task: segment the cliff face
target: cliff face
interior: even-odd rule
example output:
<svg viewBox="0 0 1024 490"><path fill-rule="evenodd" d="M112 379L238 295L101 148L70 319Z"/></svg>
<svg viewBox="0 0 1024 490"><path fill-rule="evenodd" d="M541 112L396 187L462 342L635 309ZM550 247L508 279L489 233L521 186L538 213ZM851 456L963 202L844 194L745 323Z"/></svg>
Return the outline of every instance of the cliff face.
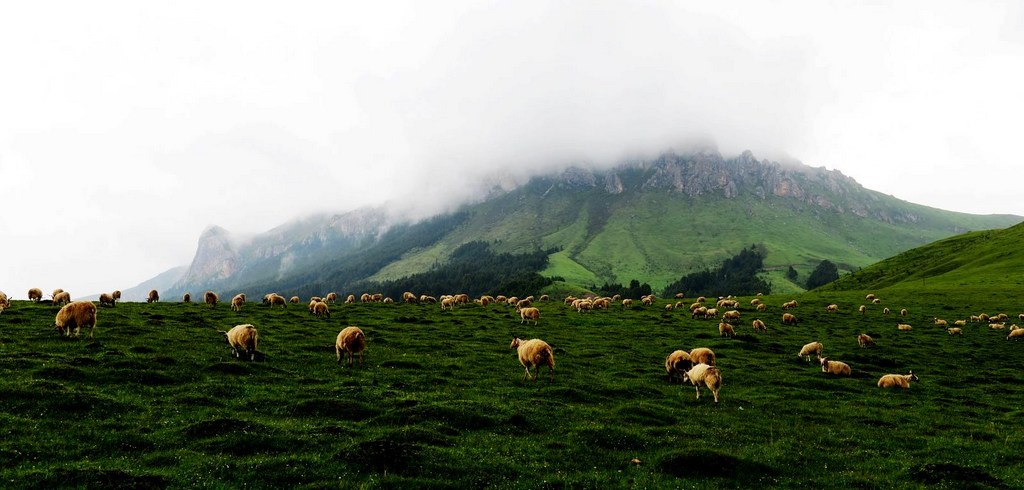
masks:
<svg viewBox="0 0 1024 490"><path fill-rule="evenodd" d="M185 277L181 279L183 283L195 283L222 280L232 276L238 271L239 254L231 243L231 238L228 231L218 226L212 226L201 234L195 256Z"/></svg>

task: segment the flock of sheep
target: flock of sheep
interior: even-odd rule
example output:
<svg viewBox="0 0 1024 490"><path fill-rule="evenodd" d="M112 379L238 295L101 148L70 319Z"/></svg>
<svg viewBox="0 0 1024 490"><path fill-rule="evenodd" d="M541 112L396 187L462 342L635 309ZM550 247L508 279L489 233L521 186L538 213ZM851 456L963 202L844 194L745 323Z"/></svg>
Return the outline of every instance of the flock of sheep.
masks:
<svg viewBox="0 0 1024 490"><path fill-rule="evenodd" d="M670 383L676 380L694 385L698 401L701 386L710 391L717 404L722 383L722 374L717 366L714 352L705 346L688 351L676 349L666 357L664 365ZM96 324L97 305L89 301L71 301L69 293L57 288L51 295L54 304L61 307L55 318L54 326L61 335L79 337L85 328L89 328L89 338L93 337ZM524 379L536 380L542 367L548 367L550 381L554 381L554 351L544 340L513 338L510 348L517 350L519 361L525 370ZM730 339L736 334L734 324L740 321L739 301L732 297L719 298L714 308L706 306L707 298L699 297L689 307L692 318L719 319L719 334ZM235 357L255 360L259 339L257 328L250 324L243 324L221 332ZM349 326L340 331L335 342L336 362L341 364L343 353L350 368L358 354L360 367L364 365L363 354L367 346L364 332L356 326ZM521 323L532 322L535 326L540 320L540 309L532 305L538 300L531 296L525 298L485 295L471 301L479 305L502 304L514 307L520 313ZM809 363L814 355L825 374L849 377L853 371L849 365L823 356L824 345L815 340L803 346L797 354ZM633 300L616 296L579 298L568 296L563 303L578 313L609 308L612 303L621 301L622 308L633 306ZM945 319L934 318L934 324L945 328L949 335L963 335L962 327L969 322L987 322L992 329L1004 329L1008 316L1004 314L990 316L983 313L968 319L956 320L951 327ZM457 305L470 303L469 295L462 294L437 297L406 292L401 300L406 303L440 304L441 311L451 310ZM920 379L910 370L908 374L885 374L876 383L882 388L909 388L911 382ZM337 301L338 295L332 292L323 297L312 297L308 307L310 313L318 318L330 317L329 304ZM261 302L271 308L300 302L298 295L287 299L275 293L268 293ZM120 290L99 295L99 306L114 307L121 296ZM364 293L359 302L393 303L392 299L379 294ZM233 297L230 303L232 311L241 311L246 302L245 293ZM1011 324L1006 340L1024 338L1024 328ZM856 338L861 349L877 345L869 335L862 333ZM214 308L220 300L216 293L208 290L204 295L204 303ZM781 318L782 325L795 325L799 321L794 314L785 311ZM765 322L758 318L750 322L755 333L767 333ZM28 291L28 299L38 303L43 297L41 289L33 288ZM0 313L11 307L9 297L0 291ZM750 304L758 312L766 312L766 305L756 297ZM681 300L665 305L666 311L687 307ZM153 289L147 296L147 303L159 301L159 293ZM799 304L794 300L781 304L784 310L795 309ZM651 305L656 298L652 295L639 299L643 305ZM838 304L830 304L824 309L829 313L839 312ZM897 329L904 332L913 329L909 324L897 323ZM868 294L865 299L876 305L881 301L873 294ZM345 303L356 303L356 297L348 294ZM188 303L192 298L186 292L181 301ZM857 310L864 315L867 307L862 304ZM549 301L548 295L539 297L540 302ZM902 308L900 315L905 317L908 311ZM883 314L890 314L889 308L883 308ZM675 298L683 300L682 293ZM1024 312L1018 317L1024 321Z"/></svg>

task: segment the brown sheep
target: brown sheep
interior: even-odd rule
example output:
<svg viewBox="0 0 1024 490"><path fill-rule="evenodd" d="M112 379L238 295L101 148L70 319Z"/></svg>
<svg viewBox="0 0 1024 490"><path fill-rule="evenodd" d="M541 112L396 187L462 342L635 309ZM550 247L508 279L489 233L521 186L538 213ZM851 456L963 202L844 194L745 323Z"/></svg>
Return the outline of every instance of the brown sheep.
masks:
<svg viewBox="0 0 1024 490"><path fill-rule="evenodd" d="M0 290L0 313L2 313L5 309L10 308L10 301L7 295Z"/></svg>
<svg viewBox="0 0 1024 490"><path fill-rule="evenodd" d="M297 304L301 301L299 296L292 296L289 300L289 302L293 304Z"/></svg>
<svg viewBox="0 0 1024 490"><path fill-rule="evenodd" d="M683 374L683 381L692 383L696 390L696 399L699 400L700 396L700 386L704 386L710 390L714 397L715 403L719 403L719 393L722 383L722 378L720 372L717 368L702 363L698 363L689 370Z"/></svg>
<svg viewBox="0 0 1024 490"><path fill-rule="evenodd" d="M242 307L245 302L245 296L242 294L238 294L232 298L230 306L232 311L237 311L235 312L241 311Z"/></svg>
<svg viewBox="0 0 1024 490"><path fill-rule="evenodd" d="M355 354L359 355L359 366L364 368L364 352L366 348L366 340L364 332L358 327L354 326L349 326L340 331L336 340L336 360L339 365L341 362L341 356L344 351L346 355L348 367L353 367Z"/></svg>
<svg viewBox="0 0 1024 490"><path fill-rule="evenodd" d="M28 290L28 299L33 302L37 303L42 300L43 294L41 289L37 288L32 288Z"/></svg>
<svg viewBox="0 0 1024 490"><path fill-rule="evenodd" d="M908 324L897 324L897 329L901 331L910 331L912 330L912 326Z"/></svg>
<svg viewBox="0 0 1024 490"><path fill-rule="evenodd" d="M860 305L858 309L861 314L864 315L866 314L867 308L865 305Z"/></svg>
<svg viewBox="0 0 1024 490"><path fill-rule="evenodd" d="M675 377L682 381L684 373L692 367L692 363L689 354L684 350L675 350L666 357L665 366L668 378L668 382L672 382Z"/></svg>
<svg viewBox="0 0 1024 490"><path fill-rule="evenodd" d="M735 332L733 326L728 323L721 322L719 325L720 336L723 337L731 338L735 336Z"/></svg>
<svg viewBox="0 0 1024 490"><path fill-rule="evenodd" d="M525 322L532 321L534 325L537 325L539 321L540 315L539 309L534 307L528 307L520 309L521 320L521 324Z"/></svg>
<svg viewBox="0 0 1024 490"><path fill-rule="evenodd" d="M837 304L829 304L826 308L826 312L838 312L839 308Z"/></svg>
<svg viewBox="0 0 1024 490"><path fill-rule="evenodd" d="M55 301L58 294L59 294L65 291L64 290L60 288L56 288L51 294L51 298L55 299L53 300Z"/></svg>
<svg viewBox="0 0 1024 490"><path fill-rule="evenodd" d="M1005 340L1024 338L1024 328L1018 328L1010 331Z"/></svg>
<svg viewBox="0 0 1024 490"><path fill-rule="evenodd" d="M264 303L269 305L271 309L275 306L280 306L287 309L287 302L284 297L276 293L271 293L264 297Z"/></svg>
<svg viewBox="0 0 1024 490"><path fill-rule="evenodd" d="M191 295L188 293L184 293L182 298L182 302L185 303L191 303Z"/></svg>
<svg viewBox="0 0 1024 490"><path fill-rule="evenodd" d="M858 343L861 348L872 347L876 345L872 337L864 333L857 336Z"/></svg>
<svg viewBox="0 0 1024 490"><path fill-rule="evenodd" d="M334 292L330 292L326 295L325 299L325 303L330 304L336 302L337 300L338 295Z"/></svg>
<svg viewBox="0 0 1024 490"><path fill-rule="evenodd" d="M798 354L798 357L804 357L808 363L811 359L811 354L816 354L817 357L821 357L823 349L823 345L819 342L815 341L804 345Z"/></svg>
<svg viewBox="0 0 1024 490"><path fill-rule="evenodd" d="M795 308L798 306L798 302L796 300L792 300L787 302L783 303L782 308L785 309L790 309Z"/></svg>
<svg viewBox="0 0 1024 490"><path fill-rule="evenodd" d="M330 313L328 304L325 302L316 302L312 307L312 312L316 318L330 318Z"/></svg>
<svg viewBox="0 0 1024 490"><path fill-rule="evenodd" d="M227 331L221 331L221 332L232 349L232 353L236 358L240 358L243 350L251 361L255 361L258 344L258 333L256 328L250 324L242 324L234 327Z"/></svg>
<svg viewBox="0 0 1024 490"><path fill-rule="evenodd" d="M919 381L919 378L910 370L908 375L890 374L883 375L877 382L877 386L881 388L886 388L899 387L907 390L910 386L910 381Z"/></svg>
<svg viewBox="0 0 1024 490"><path fill-rule="evenodd" d="M353 294L349 294L346 298L345 303L348 304L353 304L356 302L356 298Z"/></svg>
<svg viewBox="0 0 1024 490"><path fill-rule="evenodd" d="M739 321L741 316L739 311L735 310L730 310L723 313L722 319L727 322L734 321Z"/></svg>
<svg viewBox="0 0 1024 490"><path fill-rule="evenodd" d="M110 294L106 293L102 293L99 297L99 306L106 306L115 307L115 301L114 297Z"/></svg>
<svg viewBox="0 0 1024 490"><path fill-rule="evenodd" d="M411 304L413 304L417 303L417 296L413 293L407 291L403 293L403 302Z"/></svg>
<svg viewBox="0 0 1024 490"><path fill-rule="evenodd" d="M514 338L511 343L510 348L517 350L520 363L524 366L525 370L524 380L529 378L535 382L541 367L546 365L549 369L550 382L553 382L555 361L553 351L549 344L540 339L523 340L518 338ZM536 374L531 373L531 368L535 368Z"/></svg>
<svg viewBox="0 0 1024 490"><path fill-rule="evenodd" d="M64 306L71 303L70 293L66 291L62 291L58 293L53 297L53 304L57 306Z"/></svg>
<svg viewBox="0 0 1024 490"><path fill-rule="evenodd" d="M795 315L788 313L784 313L782 317L782 323L785 325L796 325L798 321Z"/></svg>
<svg viewBox="0 0 1024 490"><path fill-rule="evenodd" d="M147 298L147 303L159 302L159 294L157 290L153 289L153 290L149 291Z"/></svg>
<svg viewBox="0 0 1024 490"><path fill-rule="evenodd" d="M819 358L822 368L822 372L835 375L844 376L851 376L851 367L845 363L837 361L833 361L825 357Z"/></svg>
<svg viewBox="0 0 1024 490"><path fill-rule="evenodd" d="M700 347L690 351L689 355L692 362L694 364L704 363L712 366L716 365L716 356L710 348Z"/></svg>
<svg viewBox="0 0 1024 490"><path fill-rule="evenodd" d="M950 335L963 335L962 329L959 327L947 327L946 332Z"/></svg>
<svg viewBox="0 0 1024 490"><path fill-rule="evenodd" d="M214 308L219 301L219 296L215 292L211 291L206 291L204 294L204 302L212 308Z"/></svg>
<svg viewBox="0 0 1024 490"><path fill-rule="evenodd" d="M766 311L767 305L766 303L761 303L756 306L756 310L759 312L763 312Z"/></svg>
<svg viewBox="0 0 1024 490"><path fill-rule="evenodd" d="M112 298L116 301L120 301L122 294L120 290L116 290L111 293Z"/></svg>
<svg viewBox="0 0 1024 490"><path fill-rule="evenodd" d="M755 332L767 333L767 328L764 322L759 319L755 319L752 323L752 327Z"/></svg>
<svg viewBox="0 0 1024 490"><path fill-rule="evenodd" d="M89 327L89 337L93 339L96 322L96 315L97 309L95 305L88 301L75 301L67 304L60 309L55 318L55 328L62 334L66 336L71 336L72 327L74 330L74 336L79 338L82 328Z"/></svg>

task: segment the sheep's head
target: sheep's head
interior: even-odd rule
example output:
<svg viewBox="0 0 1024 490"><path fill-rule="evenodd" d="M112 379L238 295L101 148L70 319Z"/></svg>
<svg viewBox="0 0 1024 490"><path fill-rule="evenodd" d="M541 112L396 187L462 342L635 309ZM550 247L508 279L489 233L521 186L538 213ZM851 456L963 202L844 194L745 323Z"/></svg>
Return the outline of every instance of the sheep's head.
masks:
<svg viewBox="0 0 1024 490"><path fill-rule="evenodd" d="M908 378L912 381L919 381L919 377L915 374L914 374L912 370L910 370L909 373L910 378Z"/></svg>
<svg viewBox="0 0 1024 490"><path fill-rule="evenodd" d="M228 338L228 332L226 331L220 331L220 332L226 341L230 344L230 340Z"/></svg>
<svg viewBox="0 0 1024 490"><path fill-rule="evenodd" d="M518 338L514 338L511 343L510 348L510 349L514 349L518 348L522 341Z"/></svg>

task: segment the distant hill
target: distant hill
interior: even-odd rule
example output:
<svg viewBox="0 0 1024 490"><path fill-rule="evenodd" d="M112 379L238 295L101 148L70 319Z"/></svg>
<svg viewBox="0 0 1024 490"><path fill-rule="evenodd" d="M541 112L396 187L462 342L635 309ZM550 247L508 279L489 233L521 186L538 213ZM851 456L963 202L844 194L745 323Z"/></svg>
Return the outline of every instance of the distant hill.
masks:
<svg viewBox="0 0 1024 490"><path fill-rule="evenodd" d="M1024 223L1006 229L969 232L909 250L848 275L822 288L826 290L856 290L899 289L925 290L929 289L954 290L965 288L1002 289L1019 290L1024 284L1024 249L1020 248L1024 240Z"/></svg>
<svg viewBox="0 0 1024 490"><path fill-rule="evenodd" d="M1023 218L1009 215L972 215L924 207L867 189L842 173L795 163L785 164L756 159L749 151L729 160L712 148L681 154L667 152L653 159L630 161L605 171L576 167L533 179L509 190L496 187L483 202L465 205L459 211L412 224L378 209L364 209L338 215L315 216L282 226L248 240L238 240L222 228L212 227L201 236L195 258L185 274L169 288L170 295L212 289L222 293L278 291L284 294L320 294L329 290L340 292L429 271L446 263L452 252L465 243L485 241L495 253L521 253L553 249L542 275L562 277L569 287L642 280L658 290L687 273L711 267L754 243L766 250L767 277L776 292L799 291L808 273L824 258L836 263L842 272L855 270L921 245L972 230L1003 228L1019 223ZM799 273L794 283L784 275L790 265Z"/></svg>

